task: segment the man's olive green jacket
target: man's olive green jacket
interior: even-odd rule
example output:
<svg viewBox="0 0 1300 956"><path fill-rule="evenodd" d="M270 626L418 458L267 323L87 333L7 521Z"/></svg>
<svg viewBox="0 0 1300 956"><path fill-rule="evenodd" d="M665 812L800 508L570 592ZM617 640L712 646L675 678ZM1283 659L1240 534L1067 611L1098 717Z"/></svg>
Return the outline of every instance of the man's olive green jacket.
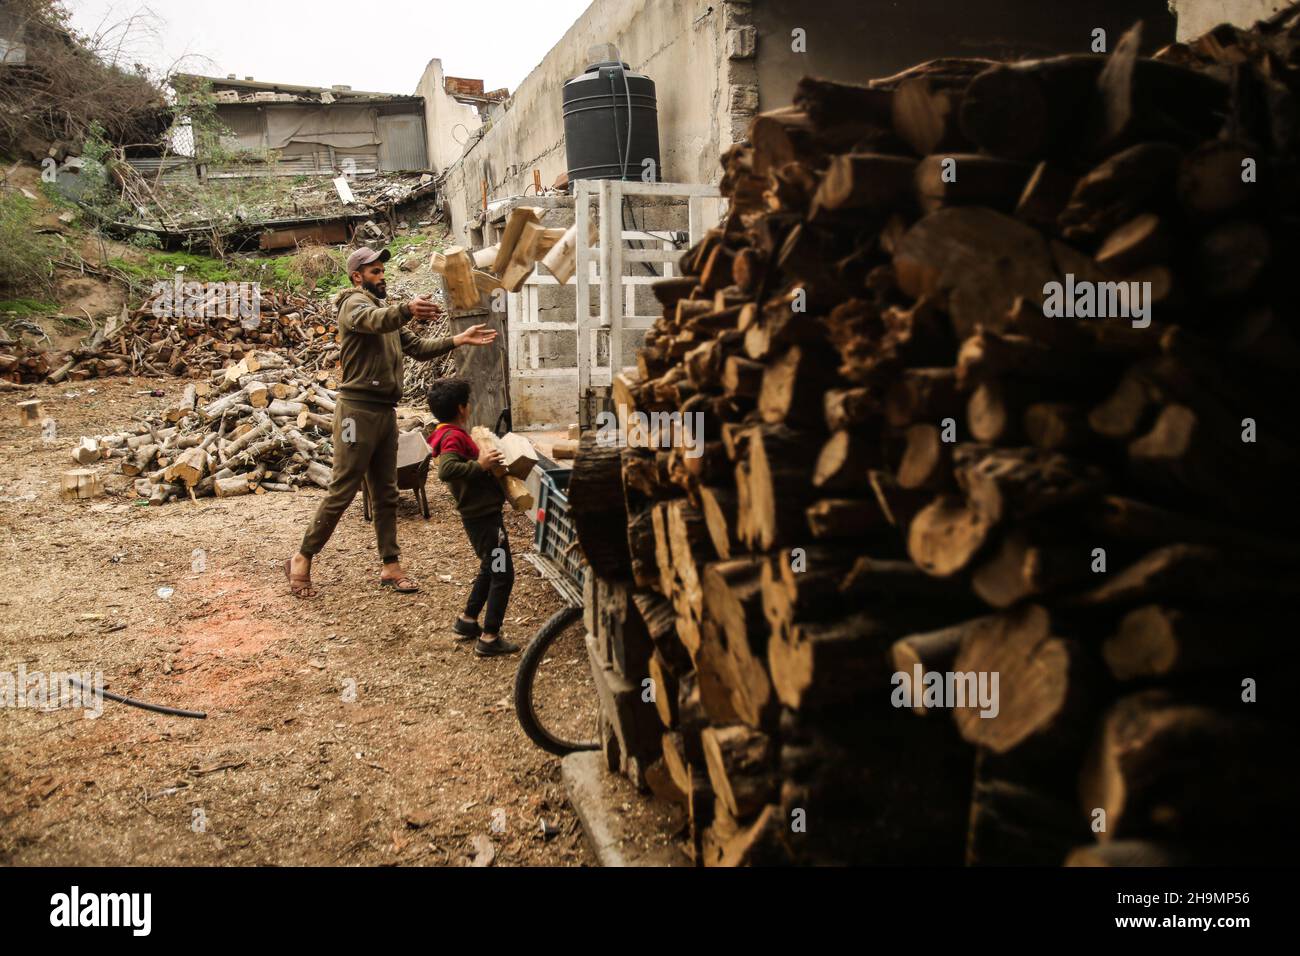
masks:
<svg viewBox="0 0 1300 956"><path fill-rule="evenodd" d="M342 382L338 391L344 400L395 406L401 401L403 388L403 358L406 354L422 362L437 358L454 349L452 337L419 338L404 327L413 314L407 304L386 306L369 291L356 287L340 291L334 301L338 311L338 336L341 350Z"/></svg>

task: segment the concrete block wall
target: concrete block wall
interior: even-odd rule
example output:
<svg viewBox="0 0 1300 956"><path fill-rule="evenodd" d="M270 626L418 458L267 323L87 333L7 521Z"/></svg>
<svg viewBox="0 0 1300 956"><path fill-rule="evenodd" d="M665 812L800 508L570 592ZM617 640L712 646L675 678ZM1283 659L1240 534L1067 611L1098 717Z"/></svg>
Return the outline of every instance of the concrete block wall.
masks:
<svg viewBox="0 0 1300 956"><path fill-rule="evenodd" d="M444 85L446 79L440 58L429 61L417 85L415 93L425 100L425 126L428 160L431 168L437 173L446 170L460 160L465 144L469 143L481 124L478 110L472 106L461 103L447 94Z"/></svg>

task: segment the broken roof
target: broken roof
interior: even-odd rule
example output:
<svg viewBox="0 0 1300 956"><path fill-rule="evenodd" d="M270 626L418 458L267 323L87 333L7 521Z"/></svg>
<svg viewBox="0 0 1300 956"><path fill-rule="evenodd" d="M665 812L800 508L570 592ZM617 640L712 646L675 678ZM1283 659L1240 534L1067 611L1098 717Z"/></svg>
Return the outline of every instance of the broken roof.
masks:
<svg viewBox="0 0 1300 956"><path fill-rule="evenodd" d="M173 88L197 81L207 82L215 93L227 92L236 94L236 98L227 101L231 103L241 102L260 103L266 100L258 98L257 94L279 94L281 101L325 104L334 103L422 102L422 97L414 95L404 95L354 90L344 85L325 87L258 81L248 78L241 80L228 76L224 78L194 74L176 74L171 81Z"/></svg>
<svg viewBox="0 0 1300 956"><path fill-rule="evenodd" d="M348 181L352 202L345 202L331 179L323 176L303 177L272 176L200 180L167 177L155 182L148 196L149 202L135 208L130 215L115 225L128 231L144 231L175 237L219 231L228 235L338 220L358 221L383 215L389 210L434 197L437 188L433 175L423 172L393 172Z"/></svg>

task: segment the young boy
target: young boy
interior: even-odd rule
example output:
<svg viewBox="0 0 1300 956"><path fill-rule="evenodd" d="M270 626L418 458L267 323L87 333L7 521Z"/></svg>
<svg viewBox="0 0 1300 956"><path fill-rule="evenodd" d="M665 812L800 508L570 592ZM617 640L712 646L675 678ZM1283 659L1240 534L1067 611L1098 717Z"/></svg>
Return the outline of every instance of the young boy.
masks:
<svg viewBox="0 0 1300 956"><path fill-rule="evenodd" d="M451 625L461 640L476 639L474 653L482 658L518 652L518 646L500 638L500 629L514 581L514 570L502 514L505 492L490 470L502 460L498 450L479 449L465 428L469 412L470 384L462 379L435 379L428 391L428 406L440 423L428 441L437 462L439 479L449 485L471 544L481 563L464 611ZM482 628L476 619L487 605Z"/></svg>

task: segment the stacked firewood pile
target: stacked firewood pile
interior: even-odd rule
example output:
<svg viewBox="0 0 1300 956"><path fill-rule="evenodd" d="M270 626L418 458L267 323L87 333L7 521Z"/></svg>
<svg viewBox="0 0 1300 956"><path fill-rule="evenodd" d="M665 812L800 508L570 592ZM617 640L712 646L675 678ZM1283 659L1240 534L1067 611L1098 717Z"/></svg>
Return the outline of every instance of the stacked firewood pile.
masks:
<svg viewBox="0 0 1300 956"><path fill-rule="evenodd" d="M1300 587L1300 502L1291 485L1300 465L1300 419L1293 395L1300 356L1288 262L1297 243L1300 15L1293 10L1249 32L1229 27L1143 58L1136 28L1110 53L1006 64L942 59L860 88L805 79L793 107L758 116L748 141L724 155L728 217L682 259L683 276L655 286L665 312L613 389L628 448L585 434L569 493L583 548L600 581L591 589L628 690L654 687L652 728L632 705L604 713L623 770L688 807L692 851L699 864L873 862L1145 864L1282 859L1298 788L1282 757L1296 745L1285 705L1264 679L1295 658L1294 643L1276 628ZM703 424L699 447L672 433L671 412Z"/></svg>
<svg viewBox="0 0 1300 956"><path fill-rule="evenodd" d="M326 373L306 374L273 352L251 352L236 364L186 386L179 400L160 414L118 434L83 438L71 455L82 466L104 459L117 462L121 474L134 478L134 493L157 506L176 499L295 491L304 484L328 488L333 454L331 435L336 396Z"/></svg>
<svg viewBox="0 0 1300 956"><path fill-rule="evenodd" d="M427 362L407 361L403 370L403 402L419 406L426 403L428 390L433 381L453 374L456 366L455 353L449 353L442 358ZM454 334L450 320L445 313L425 323L412 322L406 327L419 337L448 337Z"/></svg>
<svg viewBox="0 0 1300 956"><path fill-rule="evenodd" d="M0 342L0 377L16 382L49 382L76 381L118 374L185 375L193 370L208 370L237 361L254 350L279 349L300 368L309 371L332 369L338 361L334 314L326 304L300 294L261 290L258 300L241 300L237 291L217 285L200 302L162 292L106 324L75 349L56 349L25 345L16 341Z"/></svg>
<svg viewBox="0 0 1300 956"><path fill-rule="evenodd" d="M57 349L27 342L7 336L0 340L0 378L7 382L22 383L77 381L131 372L131 355L116 350L116 344L106 343L102 330L98 330L81 345L73 349Z"/></svg>

